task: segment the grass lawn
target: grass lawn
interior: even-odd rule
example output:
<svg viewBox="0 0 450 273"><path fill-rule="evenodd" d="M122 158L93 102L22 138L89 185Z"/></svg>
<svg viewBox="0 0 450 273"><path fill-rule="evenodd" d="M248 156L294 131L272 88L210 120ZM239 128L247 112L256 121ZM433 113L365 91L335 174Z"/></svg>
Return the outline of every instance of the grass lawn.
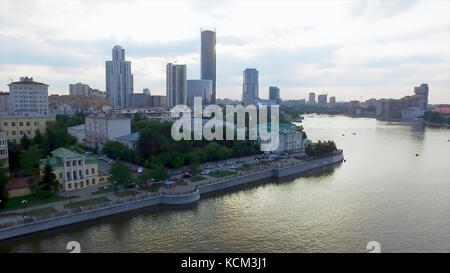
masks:
<svg viewBox="0 0 450 273"><path fill-rule="evenodd" d="M206 180L206 178L202 176L194 176L190 178L190 181L193 182L197 182L201 181Z"/></svg>
<svg viewBox="0 0 450 273"><path fill-rule="evenodd" d="M112 192L113 191L113 187L112 186L108 186L107 190L106 188L105 190L104 187L101 187L99 188L95 191L90 194L92 195L104 194L110 192Z"/></svg>
<svg viewBox="0 0 450 273"><path fill-rule="evenodd" d="M157 183L159 184L153 184L149 186L146 187L145 190L151 192L156 192L158 191L161 186L162 188L162 183Z"/></svg>
<svg viewBox="0 0 450 273"><path fill-rule="evenodd" d="M50 214L57 211L52 207L47 207L43 208L29 211L25 211L25 216L40 216Z"/></svg>
<svg viewBox="0 0 450 273"><path fill-rule="evenodd" d="M125 197L134 195L134 192L130 190L126 190L124 191L120 191L114 194L117 196L120 197Z"/></svg>
<svg viewBox="0 0 450 273"><path fill-rule="evenodd" d="M247 172L252 170L251 166L243 166L239 168L238 167L238 171Z"/></svg>
<svg viewBox="0 0 450 273"><path fill-rule="evenodd" d="M108 198L104 197L99 197L97 198L89 199L81 201L76 202L72 202L68 204L65 205L65 207L70 208L77 208L83 206L89 206L95 204L102 203L110 201Z"/></svg>
<svg viewBox="0 0 450 273"><path fill-rule="evenodd" d="M210 174L212 176L218 178L220 178L228 176L235 174L234 172L226 170L222 171L217 171Z"/></svg>
<svg viewBox="0 0 450 273"><path fill-rule="evenodd" d="M45 198L37 198L33 195L31 195L20 197L15 197L9 198L4 209L1 211L13 210L15 209L19 209L23 208L21 203L23 199L29 201L26 205L27 208L32 206L55 202L67 200L72 199L79 198L79 196L73 196L69 197L61 196L55 194L55 195Z"/></svg>

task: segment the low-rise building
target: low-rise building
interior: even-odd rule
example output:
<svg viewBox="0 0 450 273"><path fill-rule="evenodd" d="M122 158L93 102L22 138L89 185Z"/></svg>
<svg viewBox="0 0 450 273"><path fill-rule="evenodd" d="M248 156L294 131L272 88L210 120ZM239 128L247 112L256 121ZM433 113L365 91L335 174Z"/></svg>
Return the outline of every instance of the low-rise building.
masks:
<svg viewBox="0 0 450 273"><path fill-rule="evenodd" d="M79 144L85 144L86 134L85 124L75 126L67 128L68 134L76 138Z"/></svg>
<svg viewBox="0 0 450 273"><path fill-rule="evenodd" d="M28 113L30 114L14 115L0 115L0 129L6 133L6 139L14 143L19 143L21 138L25 135L30 138L34 138L36 130L38 130L43 134L45 133L46 123L51 121L55 121L55 116L36 114L38 113Z"/></svg>
<svg viewBox="0 0 450 273"><path fill-rule="evenodd" d="M113 140L118 137L131 134L131 119L123 117L117 115L113 115L100 113L90 115L85 118L86 142L87 146L94 149L97 148L101 151L108 140Z"/></svg>
<svg viewBox="0 0 450 273"><path fill-rule="evenodd" d="M93 157L77 153L62 147L51 152L52 156L44 159L40 159L40 165L41 175L43 175L43 171L46 164L49 163L60 185L60 190L65 191L70 190L74 190L96 185L107 181L107 177L99 172L98 167L98 159Z"/></svg>
<svg viewBox="0 0 450 273"><path fill-rule="evenodd" d="M140 136L139 132L136 132L131 134L122 136L116 138L115 141L119 142L126 146L130 149L134 150L137 148L137 144Z"/></svg>
<svg viewBox="0 0 450 273"><path fill-rule="evenodd" d="M295 152L304 151L306 143L306 139L303 139L303 133L294 125L290 123L280 123L278 131L279 139L279 144L276 150L271 152ZM270 132L270 123L267 125L269 128L268 130L264 125L259 127L261 131L261 129ZM261 143L267 143L270 141L264 141L260 139Z"/></svg>

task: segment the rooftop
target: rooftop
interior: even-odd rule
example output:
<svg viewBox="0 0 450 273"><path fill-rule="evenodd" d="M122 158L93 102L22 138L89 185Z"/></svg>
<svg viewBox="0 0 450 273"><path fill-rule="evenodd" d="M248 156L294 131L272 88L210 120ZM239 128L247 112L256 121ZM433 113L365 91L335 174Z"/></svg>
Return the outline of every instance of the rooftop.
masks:
<svg viewBox="0 0 450 273"><path fill-rule="evenodd" d="M139 134L140 136L139 132L137 132L127 135L121 136L116 138L116 140L120 141L131 142L137 142L139 139Z"/></svg>
<svg viewBox="0 0 450 273"><path fill-rule="evenodd" d="M49 86L46 84L42 83L33 81L33 78L31 77L22 77L21 76L20 81L12 82L9 84L22 84L39 85L44 85Z"/></svg>

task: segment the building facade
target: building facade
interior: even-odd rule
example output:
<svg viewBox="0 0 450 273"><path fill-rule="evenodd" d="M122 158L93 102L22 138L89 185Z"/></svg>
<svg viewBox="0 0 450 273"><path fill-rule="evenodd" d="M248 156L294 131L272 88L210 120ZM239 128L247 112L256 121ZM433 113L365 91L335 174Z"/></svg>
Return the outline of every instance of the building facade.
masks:
<svg viewBox="0 0 450 273"><path fill-rule="evenodd" d="M131 72L131 61L125 61L125 50L119 46L115 46L112 50L112 61L106 61L106 95L111 104L111 107L120 109L129 107L131 102L129 100L129 94L133 94L133 76Z"/></svg>
<svg viewBox="0 0 450 273"><path fill-rule="evenodd" d="M269 100L276 100L279 105L281 101L280 94L280 89L278 87L274 86L270 86L269 89Z"/></svg>
<svg viewBox="0 0 450 273"><path fill-rule="evenodd" d="M134 150L137 148L137 144L140 136L139 132L137 132L127 135L121 136L115 139L115 141L119 142L126 146L130 149Z"/></svg>
<svg viewBox="0 0 450 273"><path fill-rule="evenodd" d="M70 127L67 128L68 134L76 138L79 144L85 144L86 137L86 133L85 124L83 124L79 125Z"/></svg>
<svg viewBox="0 0 450 273"><path fill-rule="evenodd" d="M46 123L51 121L55 121L55 117L47 115L33 114L24 114L22 115L13 115L9 116L5 115L0 116L0 126L2 131L6 134L6 138L10 141L14 143L19 143L21 138L25 135L29 138L34 138L37 129L41 134L45 134Z"/></svg>
<svg viewBox="0 0 450 273"><path fill-rule="evenodd" d="M49 163L60 185L60 190L64 191L84 188L106 182L107 180L106 176L99 173L98 168L98 161L96 158L76 153L75 152L62 147L51 152L52 156L45 159L40 159L40 169L42 173L47 162Z"/></svg>
<svg viewBox="0 0 450 273"><path fill-rule="evenodd" d="M104 146L108 140L113 140L118 137L130 134L131 132L131 119L125 118L119 116L103 114L102 112L97 114L93 114L85 118L86 141L86 145L91 148L102 150Z"/></svg>
<svg viewBox="0 0 450 273"><path fill-rule="evenodd" d="M4 168L8 169L9 168L9 164L8 145L8 140L6 137L6 136L5 132L1 131L0 132L0 160L3 164L2 163L2 168Z"/></svg>
<svg viewBox="0 0 450 273"><path fill-rule="evenodd" d="M81 83L77 83L75 84L69 84L69 94L72 96L83 96L88 97L86 96L101 97L106 97L106 93L97 89L90 88L89 85Z"/></svg>
<svg viewBox="0 0 450 273"><path fill-rule="evenodd" d="M322 95L318 95L318 105L326 105L327 103L327 94L320 94Z"/></svg>
<svg viewBox="0 0 450 273"><path fill-rule="evenodd" d="M331 96L330 98L329 96L329 102L330 106L334 107L336 104L336 97L335 96Z"/></svg>
<svg viewBox="0 0 450 273"><path fill-rule="evenodd" d="M201 97L203 105L206 105L211 103L211 99L213 86L212 80L187 80L187 103L189 106L193 106L194 98L195 97Z"/></svg>
<svg viewBox="0 0 450 273"><path fill-rule="evenodd" d="M0 113L9 113L10 111L10 99L9 101L10 96L8 92L0 92Z"/></svg>
<svg viewBox="0 0 450 273"><path fill-rule="evenodd" d="M187 105L187 89L186 68L186 64L176 64L168 63L166 67L166 91L167 103L168 107L173 107L177 105Z"/></svg>
<svg viewBox="0 0 450 273"><path fill-rule="evenodd" d="M10 110L13 114L34 113L44 114L49 114L48 89L48 85L43 83L33 81L33 77L21 77L19 81L8 84L9 88L10 98L9 96L10 106Z"/></svg>
<svg viewBox="0 0 450 273"><path fill-rule="evenodd" d="M315 98L315 93L311 92L309 94L309 98L308 103L310 104L314 104L316 103Z"/></svg>
<svg viewBox="0 0 450 273"><path fill-rule="evenodd" d="M216 104L216 32L208 30L201 31L201 80L212 80L212 91L210 99L208 99L211 103Z"/></svg>
<svg viewBox="0 0 450 273"><path fill-rule="evenodd" d="M243 89L242 100L244 105L252 104L255 100L259 98L259 74L257 70L253 68L248 68L243 71Z"/></svg>

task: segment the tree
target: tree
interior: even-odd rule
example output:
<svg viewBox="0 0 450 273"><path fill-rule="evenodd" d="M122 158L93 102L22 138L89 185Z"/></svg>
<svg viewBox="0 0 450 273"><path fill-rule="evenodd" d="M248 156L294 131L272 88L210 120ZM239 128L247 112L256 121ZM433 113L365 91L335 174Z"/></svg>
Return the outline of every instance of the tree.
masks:
<svg viewBox="0 0 450 273"><path fill-rule="evenodd" d="M28 138L27 134L24 134L21 140L20 139L20 143L23 149L28 150L32 144L32 140Z"/></svg>
<svg viewBox="0 0 450 273"><path fill-rule="evenodd" d="M156 165L151 168L150 171L150 177L156 180L157 181L159 181L167 179L169 176L167 169L162 165Z"/></svg>
<svg viewBox="0 0 450 273"><path fill-rule="evenodd" d="M37 145L32 145L28 150L24 150L19 154L21 169L24 171L29 175L33 176L37 176L39 173L39 161L41 157L41 152Z"/></svg>
<svg viewBox="0 0 450 273"><path fill-rule="evenodd" d="M102 152L106 154L110 157L114 159L123 159L127 158L131 155L132 158L134 156L134 152L132 151L126 146L119 142L113 141L108 141L103 148Z"/></svg>
<svg viewBox="0 0 450 273"><path fill-rule="evenodd" d="M50 192L54 192L58 190L59 188L59 183L56 177L50 164L49 160L48 158L44 167L43 174L42 178L40 182L40 186L41 186L43 191Z"/></svg>
<svg viewBox="0 0 450 273"><path fill-rule="evenodd" d="M120 186L126 186L131 184L135 181L134 180L128 167L123 164L120 160L116 160L112 165L110 171L111 176L112 180L114 184L114 190L117 191L117 187Z"/></svg>
<svg viewBox="0 0 450 273"><path fill-rule="evenodd" d="M7 186L8 182L7 169L2 167L4 165L3 161L0 161L0 209L3 209L5 206L8 199L8 191Z"/></svg>

